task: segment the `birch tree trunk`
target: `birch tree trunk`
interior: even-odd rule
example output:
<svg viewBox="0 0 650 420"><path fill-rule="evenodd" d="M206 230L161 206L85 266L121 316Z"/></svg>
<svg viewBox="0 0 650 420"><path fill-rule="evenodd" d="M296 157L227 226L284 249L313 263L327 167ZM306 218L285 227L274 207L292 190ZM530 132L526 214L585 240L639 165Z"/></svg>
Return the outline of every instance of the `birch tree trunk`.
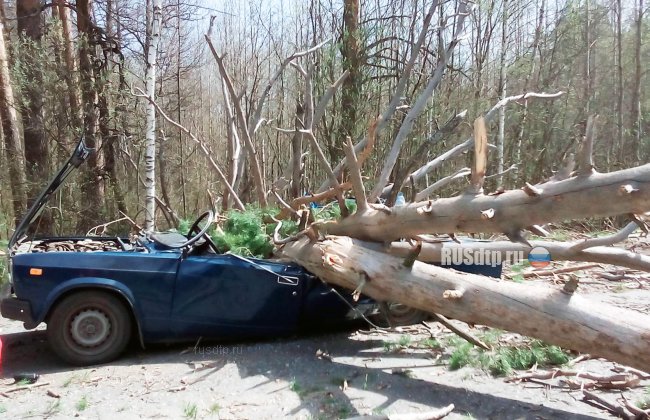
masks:
<svg viewBox="0 0 650 420"><path fill-rule="evenodd" d="M146 107L146 135L145 166L145 224L144 229L149 232L153 231L155 227L155 199L156 195L155 186L156 133L156 110L154 102L155 96L156 75L157 65L157 55L160 36L160 29L162 17L162 0L154 0L150 3L152 8L150 14L151 18L148 43L145 82L146 80L146 94L152 100L147 102Z"/></svg>

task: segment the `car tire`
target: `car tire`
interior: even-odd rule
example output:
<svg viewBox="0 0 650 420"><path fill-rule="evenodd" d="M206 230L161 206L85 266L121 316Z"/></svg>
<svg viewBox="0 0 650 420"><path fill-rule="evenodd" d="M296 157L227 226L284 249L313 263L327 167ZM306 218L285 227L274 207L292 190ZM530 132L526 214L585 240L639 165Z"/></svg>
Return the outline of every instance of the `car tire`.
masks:
<svg viewBox="0 0 650 420"><path fill-rule="evenodd" d="M385 305L381 305L379 312L375 317L374 323L382 327L391 327L406 326L418 324L428 319L431 316L427 312L417 309L409 307L405 305L396 303L386 303Z"/></svg>
<svg viewBox="0 0 650 420"><path fill-rule="evenodd" d="M52 311L47 324L47 337L53 351L66 362L73 365L84 366L109 362L118 357L125 349L131 339L132 331L132 324L128 309L121 299L109 293L98 291L83 291L67 296L56 305Z"/></svg>

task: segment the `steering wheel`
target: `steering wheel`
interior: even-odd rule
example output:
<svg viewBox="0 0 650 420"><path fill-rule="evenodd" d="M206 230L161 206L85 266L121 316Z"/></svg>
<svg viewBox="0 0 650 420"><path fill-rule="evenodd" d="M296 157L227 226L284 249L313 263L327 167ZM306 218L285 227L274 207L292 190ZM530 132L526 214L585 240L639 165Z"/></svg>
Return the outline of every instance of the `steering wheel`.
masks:
<svg viewBox="0 0 650 420"><path fill-rule="evenodd" d="M217 246L207 232L214 219L214 215L212 211L207 211L199 216L196 220L191 226L189 230L187 235L188 241L184 244L180 248L194 244L197 241L202 237L203 237L209 245L216 253L220 252ZM202 229L199 228L200 223L206 218L208 218L208 221ZM195 236L191 237L189 236L195 231L199 232Z"/></svg>

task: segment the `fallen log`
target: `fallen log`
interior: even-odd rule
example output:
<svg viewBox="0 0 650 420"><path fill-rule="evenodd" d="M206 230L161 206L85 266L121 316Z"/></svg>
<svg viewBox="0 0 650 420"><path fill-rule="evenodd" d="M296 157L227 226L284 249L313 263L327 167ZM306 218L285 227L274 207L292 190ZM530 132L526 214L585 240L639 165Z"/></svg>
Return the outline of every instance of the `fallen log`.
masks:
<svg viewBox="0 0 650 420"><path fill-rule="evenodd" d="M529 245L506 241L497 241L489 242L485 241L456 243L451 241L436 243L423 243L421 250L417 258L419 261L431 263L441 263L443 252L450 252L454 249L475 249L487 252L500 252L502 261L506 261L508 253L521 252L526 256L533 247L542 247L548 250L553 261L575 261L608 264L620 266L642 271L650 272L650 256L636 253L619 247L603 246L597 246L587 249L576 251L573 247L575 243L561 243L549 241L530 241ZM375 243L367 245L373 249L386 252L396 256L406 258L412 251L413 247L406 242L393 242L387 247ZM442 251L447 249L451 251Z"/></svg>
<svg viewBox="0 0 650 420"><path fill-rule="evenodd" d="M458 232L495 232L504 233L513 238L521 237L520 232L530 226L579 218L606 217L623 214L642 214L650 209L650 164L604 174L592 173L558 181L554 180L534 186L529 186L495 195L465 193L458 196L388 208L371 207L339 221L320 222L316 225L320 232L332 235L348 236L363 240L383 242L412 237L422 234Z"/></svg>
<svg viewBox="0 0 650 420"><path fill-rule="evenodd" d="M558 289L496 280L421 263L417 260L410 266L405 266L402 259L369 248L368 244L348 237L331 236L313 243L306 237L283 246L278 252L302 265L326 282L360 292L379 301L392 301L473 324L481 324L537 338L562 347L588 353L646 371L650 371L650 316L587 299L578 293L568 294Z"/></svg>

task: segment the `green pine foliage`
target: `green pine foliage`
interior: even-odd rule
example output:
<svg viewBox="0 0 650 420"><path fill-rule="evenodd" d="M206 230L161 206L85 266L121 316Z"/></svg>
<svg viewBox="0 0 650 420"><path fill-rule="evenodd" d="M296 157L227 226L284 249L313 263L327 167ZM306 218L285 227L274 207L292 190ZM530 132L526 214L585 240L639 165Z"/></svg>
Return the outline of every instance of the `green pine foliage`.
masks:
<svg viewBox="0 0 650 420"><path fill-rule="evenodd" d="M449 366L450 370L456 370L468 365L474 366L489 372L495 376L503 376L510 375L516 370L527 370L534 366L563 365L569 361L569 355L559 347L546 344L539 340L533 340L526 345L516 346L504 346L498 347L491 351L484 351L463 340L454 338L448 343L454 348L449 359Z"/></svg>
<svg viewBox="0 0 650 420"><path fill-rule="evenodd" d="M233 210L226 213L225 220L220 224L218 229L213 229L208 233L222 252L231 252L235 254L248 257L269 258L273 252L272 235L277 224L271 218L279 212L277 208L264 209L254 206L248 206L244 212ZM291 235L297 231L297 223L292 221L283 221L280 232L281 236ZM191 222L183 219L177 228L180 233L187 234Z"/></svg>
<svg viewBox="0 0 650 420"><path fill-rule="evenodd" d="M227 219L222 226L222 232L215 232L211 235L213 239L222 252L230 251L236 254L244 256L268 258L272 254L273 247L266 232L266 225L262 217L262 212L257 209L247 209L246 212L231 211L227 215Z"/></svg>

